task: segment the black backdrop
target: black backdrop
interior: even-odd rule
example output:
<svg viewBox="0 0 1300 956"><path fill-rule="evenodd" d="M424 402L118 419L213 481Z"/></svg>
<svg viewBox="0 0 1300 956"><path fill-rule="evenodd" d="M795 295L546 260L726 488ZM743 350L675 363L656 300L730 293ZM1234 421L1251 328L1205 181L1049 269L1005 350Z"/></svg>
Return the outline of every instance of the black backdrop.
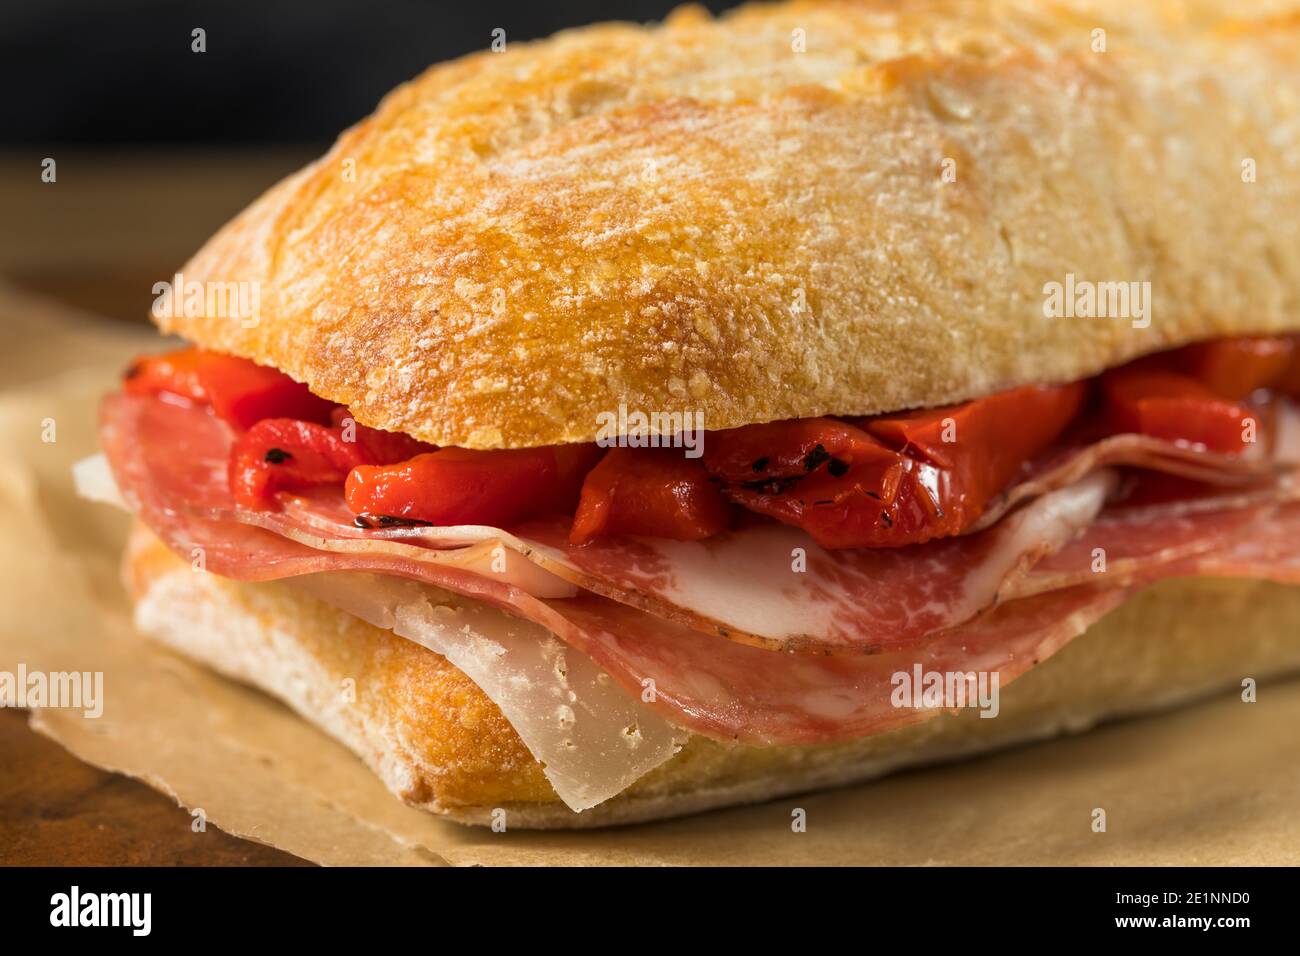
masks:
<svg viewBox="0 0 1300 956"><path fill-rule="evenodd" d="M505 28L508 41L538 38L562 28L605 19L656 20L677 5L671 0L538 0L532 3L468 0L457 3L408 0L18 0L2 0L0 14L0 144L269 143L326 143L345 127L368 113L385 92L431 63L489 46L493 28ZM207 53L191 53L191 31L198 26L206 31ZM734 4L712 0L703 4L716 11Z"/></svg>

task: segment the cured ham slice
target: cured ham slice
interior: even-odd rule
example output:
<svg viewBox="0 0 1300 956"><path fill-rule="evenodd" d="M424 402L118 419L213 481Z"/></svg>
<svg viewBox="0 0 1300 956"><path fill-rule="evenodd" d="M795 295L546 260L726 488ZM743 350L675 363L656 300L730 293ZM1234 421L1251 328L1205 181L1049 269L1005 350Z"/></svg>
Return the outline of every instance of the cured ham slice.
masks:
<svg viewBox="0 0 1300 956"><path fill-rule="evenodd" d="M1051 655L1140 587L1162 577L1189 574L1240 576L1287 581L1300 580L1300 503L1278 506L1257 537L1223 539L1217 548L1135 574L1124 586L1078 585L1005 602L963 625L933 634L904 648L876 655L785 655L718 639L587 592L571 599L540 600L491 582L476 589L459 580L443 580L444 585L506 608L537 624L587 657L632 697L641 700L675 726L718 739L764 745L817 743L853 738L892 729L934 713L933 709L895 708L891 696L894 676L920 665L925 671L997 673L1002 687ZM368 582L371 599L384 603L393 575L427 576L426 570L396 564ZM323 600L355 613L359 605L342 586L348 576L331 575L330 585L315 592ZM259 562L279 564L279 550L267 555L247 552L245 576L263 577ZM341 570L363 564L357 555L325 555ZM276 537L258 529L243 529L269 542ZM283 548L302 547L281 538Z"/></svg>
<svg viewBox="0 0 1300 956"><path fill-rule="evenodd" d="M696 542L643 538L603 538L581 547L569 547L565 521L533 521L509 532L497 530L492 542L514 549L560 580L694 629L770 650L833 652L877 652L971 618L996 600L1001 589L1040 558L1066 543L1099 513L1115 480L1110 472L1096 472L1072 486L1046 494L984 535L946 539L908 548L828 552L801 530L768 521ZM435 542L442 547L470 540L489 529L388 529L364 540L346 524L342 507L319 495L286 503L285 512L236 515L316 548L354 552L382 550L417 562L425 552L421 544Z"/></svg>
<svg viewBox="0 0 1300 956"><path fill-rule="evenodd" d="M1143 435L1121 434L1061 450L1032 465L1023 479L1015 483L992 502L971 530L976 533L994 525L1010 510L1028 500L1068 486L1100 468L1127 466L1151 470L1213 485L1239 486L1268 479L1292 463L1292 438L1284 446L1280 440L1272 453L1249 456L1233 456L1209 452L1195 445L1171 442ZM1296 417L1289 402L1284 403L1285 420L1293 424Z"/></svg>
<svg viewBox="0 0 1300 956"><path fill-rule="evenodd" d="M1275 521L1300 533L1294 518L1296 505L1273 500L1229 508L1188 510L1174 507L1111 511L1099 517L1072 542L1045 558L1006 588L1006 597L1019 597L1085 584L1117 586L1142 577L1202 573L1194 570L1202 564L1212 569L1218 562L1230 562L1247 542L1256 543L1274 536ZM1284 580L1278 568L1267 574L1251 574Z"/></svg>
<svg viewBox="0 0 1300 956"><path fill-rule="evenodd" d="M345 523L340 503L302 498L280 513L236 509L226 486L224 466L231 438L224 425L203 411L130 396L114 396L104 403L103 441L114 472L131 505L152 525L166 523L176 541L213 539L204 553L213 570L236 577L258 529L301 547L297 553L277 542L277 575L324 570L330 553L370 570L388 569L447 587L471 587L461 578L472 576L474 593L494 593L497 603L510 604L516 590L535 598L570 597L580 587L689 627L769 649L876 652L967 620L992 603L1005 582L1069 540L1099 512L1113 480L1104 472L1044 496L983 535L948 539L910 548L826 553L798 529L763 523L697 543L649 539L606 538L581 549L567 547L562 523L533 523L514 532L482 528L435 529L436 535L370 535ZM213 528L234 523L245 525L237 535L222 537Z"/></svg>
<svg viewBox="0 0 1300 956"><path fill-rule="evenodd" d="M650 538L605 538L581 547L568 546L566 521L535 521L506 531L480 528L396 528L367 533L349 528L350 514L337 498L326 495L286 502L285 514L260 518L296 538L307 525L323 536L360 536L443 547L488 533L573 585L702 631L760 647L791 651L878 652L964 621L996 600L1043 589L1044 577L1032 585L1020 582L1027 568L1054 552L1093 520L1113 483L1109 466L1142 467L1219 486L1213 505L1236 508L1254 499L1274 500L1279 462L1262 454L1248 458L1211 454L1195 447L1136 435L1121 435L1058 453L1027 475L994 506L993 514L1005 519L979 533L908 548L826 552L798 528L763 522L697 542ZM1246 491L1253 485L1266 485L1264 493Z"/></svg>
<svg viewBox="0 0 1300 956"><path fill-rule="evenodd" d="M281 512L236 509L225 486L224 469L231 437L224 424L202 410L172 406L148 399L116 396L105 404L105 444L118 477L129 486L147 484L166 499L160 506L172 522L237 522L262 528L311 550L282 569L321 570L323 552L346 555L353 565L379 569L400 566L424 580L442 584L462 573L477 577L478 592L491 581L538 598L572 597L581 588L700 631L763 648L812 652L882 652L968 620L998 600L1064 585L1040 574L1029 584L1020 579L1094 521L1114 483L1113 474L1099 463L1139 462L1239 484L1247 474L1259 482L1260 466L1138 436L1119 436L1074 452L1025 481L1021 507L984 532L905 548L826 552L799 529L762 521L697 543L647 538L606 538L578 548L568 546L564 520L535 521L510 530L479 527L356 529L337 489L286 499Z"/></svg>
<svg viewBox="0 0 1300 956"><path fill-rule="evenodd" d="M983 535L949 538L899 549L821 550L804 531L784 525L760 524L697 542L649 539L595 541L590 547L563 549L551 530L535 527L525 529L526 538L536 544L542 560L568 561L584 574L583 588L699 630L769 650L874 653L911 643L923 636L968 620L995 602L1001 589L1043 557L1068 542L1099 513L1114 482L1111 472L1098 472L1069 487L1044 496Z"/></svg>
<svg viewBox="0 0 1300 956"><path fill-rule="evenodd" d="M431 584L509 611L544 628L587 657L636 699L644 693L647 705L677 726L723 739L760 743L805 742L857 736L915 720L920 711L894 708L888 698L893 671L919 661L929 669L951 669L967 662L1014 677L1122 598L1118 593L1082 589L1072 609L1058 599L1009 603L969 629L950 630L918 646L889 655L784 655L719 639L589 592L566 599L541 599L509 583L442 562L417 562L383 551L359 552L322 551L256 526L209 516L223 504L212 470L184 465L184 485L158 479L168 473L167 461L149 469L149 427L159 425L148 408L110 408L103 437L125 500L162 539L181 554L203 553L208 570L241 580L264 580L340 571L369 571ZM183 505L198 497L207 512L194 514ZM1029 614L1034 622L1017 623L1017 613Z"/></svg>
<svg viewBox="0 0 1300 956"><path fill-rule="evenodd" d="M1084 588L1049 596L1010 602L969 624L906 651L870 656L808 656L782 655L705 636L592 594L550 602L545 624L611 676L632 700L642 700L673 724L713 738L759 745L818 743L858 737L899 727L941 712L941 707L898 707L893 704L894 677L919 665L926 671L997 673L1003 685L1054 653L1127 596L1127 591ZM419 601L409 582L358 575L333 575L311 588L318 599L409 637L424 632L409 614L385 610Z"/></svg>
<svg viewBox="0 0 1300 956"><path fill-rule="evenodd" d="M564 616L576 630L564 638L585 641L585 651L627 689L654 690L650 705L670 720L709 737L757 745L809 744L856 738L900 727L940 712L942 708L897 707L894 703L895 674L911 674L917 665L930 672L997 674L1003 686L1052 654L1127 597L1123 590L1080 589L1007 603L962 626L931 636L910 648L879 655L785 655L706 637L630 608L587 595L565 602Z"/></svg>
<svg viewBox="0 0 1300 956"><path fill-rule="evenodd" d="M407 579L434 585L508 611L534 624L557 637L611 677L634 701L641 700L674 726L721 739L763 744L800 743L848 738L905 724L926 714L924 710L894 708L890 700L892 674L920 662L928 669L978 668L999 671L1007 681L1060 646L1120 600L1123 592L1080 588L1065 602L1057 596L1008 603L969 627L946 632L921 646L887 655L781 655L713 637L589 592L567 599L539 599L517 587L444 563L414 563L384 552L360 553L321 551L256 526L194 514L177 505L184 490L145 480L126 455L114 456L123 434L106 426L105 439L123 497L149 527L179 554L203 553L207 570L237 579L257 581L320 575L324 572L380 572L368 580L368 596L346 586L356 575L330 575L329 587L314 586L316 596L384 626L394 627L459 662L491 688L485 662L451 642L445 629L430 624L420 602L401 590ZM553 753L532 734L539 758ZM568 789L578 804L590 798ZM187 477L200 482L203 472L194 470Z"/></svg>
<svg viewBox="0 0 1300 956"><path fill-rule="evenodd" d="M1300 585L1300 502L1286 501L1270 505L1259 505L1243 511L1192 512L1159 521L1132 516L1125 522L1105 523L1095 532L1088 530L1093 541L1106 540L1129 549L1127 561L1111 563L1105 574L1111 586L1172 577L1200 576L1253 578ZM1067 564L1070 555L1063 555L1061 560L1041 569L1042 576L1054 576L1051 582L1039 578L1039 591L1084 580L1083 576ZM1160 550L1160 543L1182 538L1183 546ZM1097 583L1097 575L1091 575L1091 583ZM1033 575L1025 579L1032 587Z"/></svg>

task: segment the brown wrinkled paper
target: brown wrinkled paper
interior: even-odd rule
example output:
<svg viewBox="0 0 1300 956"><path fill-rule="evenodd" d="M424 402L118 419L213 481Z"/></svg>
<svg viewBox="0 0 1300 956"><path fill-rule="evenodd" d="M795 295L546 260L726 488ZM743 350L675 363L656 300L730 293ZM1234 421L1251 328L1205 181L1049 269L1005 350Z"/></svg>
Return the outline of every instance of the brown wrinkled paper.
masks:
<svg viewBox="0 0 1300 956"><path fill-rule="evenodd" d="M79 710L35 710L31 725L85 761L143 780L223 830L325 864L453 865L474 864L1293 864L1300 834L1300 681L1269 687L1267 705L1242 706L1232 695L1164 716L1114 724L1086 734L865 785L658 824L584 832L495 832L448 823L400 804L356 757L271 698L207 672L135 635L118 577L118 558L128 518L111 508L76 499L70 475L71 463L94 452L96 404L132 353L161 346L145 329L124 331L0 290L0 320L6 330L0 403L0 671L103 671L103 716L87 720ZM1092 811L1106 808L1107 833L1092 833ZM792 832L793 808L806 810L806 832ZM48 423L54 422L55 442L41 440Z"/></svg>

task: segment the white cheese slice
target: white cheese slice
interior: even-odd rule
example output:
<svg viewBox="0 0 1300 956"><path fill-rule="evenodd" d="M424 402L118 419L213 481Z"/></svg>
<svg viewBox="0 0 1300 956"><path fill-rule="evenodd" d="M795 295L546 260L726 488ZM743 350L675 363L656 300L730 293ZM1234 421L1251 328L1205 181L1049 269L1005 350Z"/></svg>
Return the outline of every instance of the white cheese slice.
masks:
<svg viewBox="0 0 1300 956"><path fill-rule="evenodd" d="M341 572L306 576L285 581L319 600L442 654L477 684L502 711L566 805L579 812L608 800L675 754L689 734L673 726L629 694L583 654L566 646L543 627L490 607L417 582L369 573Z"/></svg>
<svg viewBox="0 0 1300 956"><path fill-rule="evenodd" d="M118 488L105 455L100 453L83 459L75 463L72 468L74 483L78 496L88 500L111 505L128 511L128 507Z"/></svg>

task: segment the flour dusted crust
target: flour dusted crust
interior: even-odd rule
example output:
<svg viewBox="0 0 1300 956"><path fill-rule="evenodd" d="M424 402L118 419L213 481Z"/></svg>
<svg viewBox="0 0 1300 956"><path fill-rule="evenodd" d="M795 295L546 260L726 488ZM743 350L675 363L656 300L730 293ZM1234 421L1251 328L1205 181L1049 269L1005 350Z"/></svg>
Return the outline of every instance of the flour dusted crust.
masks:
<svg viewBox="0 0 1300 956"><path fill-rule="evenodd" d="M1194 579L1164 582L1138 596L1001 692L999 717L983 720L973 711L933 719L899 731L835 745L766 748L724 745L695 735L679 754L614 799L581 814L572 813L559 799L505 717L471 680L438 654L325 606L282 584L243 584L194 571L138 525L127 553L125 570L141 629L183 653L280 698L364 758L396 795L409 803L466 823L489 823L493 808L505 808L511 828L573 828L637 822L772 798L876 777L894 770L1085 729L1103 719L1164 708L1211 692L1239 687L1243 676L1260 680L1300 669L1300 588L1253 581ZM337 689L348 676L356 681L356 703L344 703Z"/></svg>
<svg viewBox="0 0 1300 956"><path fill-rule="evenodd" d="M1081 378L1138 354L1213 335L1300 329L1300 3L979 0L901 3L864 2L752 5L719 19L685 7L660 26L599 25L438 65L392 93L318 162L278 185L226 227L183 269L186 280L259 282L261 303L255 327L218 314L159 323L202 345L272 364L351 408L360 421L441 444L488 448L593 440L601 412L702 410L707 429L817 414L861 414L955 401L1019 384ZM1152 282L1152 325L1143 330L1122 319L1044 319L1043 287L1070 274L1089 282ZM1255 182L1243 182L1243 161L1254 161Z"/></svg>

